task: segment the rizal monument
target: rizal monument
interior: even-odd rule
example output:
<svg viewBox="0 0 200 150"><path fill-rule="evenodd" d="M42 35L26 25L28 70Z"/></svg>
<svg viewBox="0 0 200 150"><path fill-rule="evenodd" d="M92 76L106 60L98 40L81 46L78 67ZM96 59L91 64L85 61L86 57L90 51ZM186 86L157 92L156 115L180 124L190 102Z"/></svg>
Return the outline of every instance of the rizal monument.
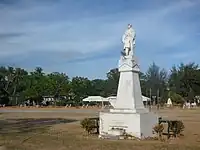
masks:
<svg viewBox="0 0 200 150"><path fill-rule="evenodd" d="M140 85L139 74L140 70L138 64L135 54L136 44L136 33L131 24L129 24L123 36L122 37L123 49L119 60L118 69L120 73L120 77L118 85L117 95L115 104L114 108L106 110L101 110L99 113L99 137L114 136L119 136L125 133L126 134L139 138L152 137L153 135L153 127L157 124L158 120L158 116L152 112L149 112L144 106L142 99L141 87Z"/></svg>

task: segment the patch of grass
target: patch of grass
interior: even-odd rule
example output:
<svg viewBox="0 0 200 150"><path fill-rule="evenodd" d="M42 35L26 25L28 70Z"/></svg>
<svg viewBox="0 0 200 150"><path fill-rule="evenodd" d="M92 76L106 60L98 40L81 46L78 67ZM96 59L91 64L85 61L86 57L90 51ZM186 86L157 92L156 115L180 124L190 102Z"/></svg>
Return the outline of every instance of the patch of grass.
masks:
<svg viewBox="0 0 200 150"><path fill-rule="evenodd" d="M195 111L195 117L191 111L173 110L161 110L163 115L175 119L182 120L185 126L184 133L185 136L180 139L178 138L174 139L170 139L170 141L164 142L150 140L150 141L115 140L105 140L99 139L94 136L84 136L84 131L80 126L80 122L73 121L65 123L59 122L48 122L48 119L56 120L58 118L65 118L63 119L69 118L73 120L82 120L78 115L74 115L67 113L27 113L18 113L3 114L3 118L0 123L0 145L5 145L8 150L46 150L80 150L78 149L87 150L132 150L130 149L139 150L196 150L200 149L200 128L199 130L200 123L198 122L200 119L200 111ZM183 116L189 116L192 121L188 121ZM46 123L39 123L42 119L46 121ZM24 127L25 129L22 133L20 127ZM91 113L88 117L92 117L95 115ZM85 117L88 116L81 115Z"/></svg>
<svg viewBox="0 0 200 150"><path fill-rule="evenodd" d="M50 118L44 118L40 119L30 118L24 118L22 119L14 119L0 120L0 133L1 135L8 134L14 134L27 133L39 131L42 131L46 129L52 125L62 123L70 123L78 120L71 119L67 119L57 118L58 119Z"/></svg>

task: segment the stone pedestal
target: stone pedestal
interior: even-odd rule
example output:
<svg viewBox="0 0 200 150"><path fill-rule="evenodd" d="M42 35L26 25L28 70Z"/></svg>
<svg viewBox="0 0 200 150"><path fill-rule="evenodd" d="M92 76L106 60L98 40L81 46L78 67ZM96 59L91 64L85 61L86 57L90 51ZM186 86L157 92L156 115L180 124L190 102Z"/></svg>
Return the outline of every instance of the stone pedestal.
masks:
<svg viewBox="0 0 200 150"><path fill-rule="evenodd" d="M116 133L116 136L123 131L127 134L140 138L145 137L153 136L152 130L153 130L154 125L156 125L158 121L158 116L153 113L149 112L144 106L142 99L142 97L139 76L139 68L135 58L133 56L129 56L127 57L121 57L120 61L119 62L119 68L120 76L117 94L117 97L114 109L111 109L106 111L104 110L100 112L100 136L110 135L115 136L112 134ZM119 132L116 131L119 130Z"/></svg>
<svg viewBox="0 0 200 150"><path fill-rule="evenodd" d="M118 134L124 134L120 131L124 130L124 133L131 135L138 138L152 137L153 135L153 128L156 123L157 123L158 119L158 117L154 114L150 112L146 113L142 113L122 112L105 112L101 111L100 114L100 137L107 136L121 136ZM119 132L115 132L118 130L119 130Z"/></svg>

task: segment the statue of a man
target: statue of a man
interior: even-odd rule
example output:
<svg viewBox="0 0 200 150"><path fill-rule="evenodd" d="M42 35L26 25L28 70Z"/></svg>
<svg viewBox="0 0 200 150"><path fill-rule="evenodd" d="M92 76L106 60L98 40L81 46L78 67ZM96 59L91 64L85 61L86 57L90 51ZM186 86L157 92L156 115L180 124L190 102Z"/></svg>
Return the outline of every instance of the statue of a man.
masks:
<svg viewBox="0 0 200 150"><path fill-rule="evenodd" d="M124 45L123 51L122 54L126 56L131 55L133 55L133 50L135 46L135 40L136 34L134 29L133 29L131 24L128 24L128 28L127 29L122 37L122 41Z"/></svg>

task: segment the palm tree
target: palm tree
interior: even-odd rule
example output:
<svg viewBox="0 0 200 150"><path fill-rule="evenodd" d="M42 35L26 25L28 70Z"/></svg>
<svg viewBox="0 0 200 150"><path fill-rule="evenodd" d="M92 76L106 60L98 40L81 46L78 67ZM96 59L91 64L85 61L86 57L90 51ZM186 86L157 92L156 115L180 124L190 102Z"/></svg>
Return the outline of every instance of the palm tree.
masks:
<svg viewBox="0 0 200 150"><path fill-rule="evenodd" d="M13 91L11 96L13 97L11 98L15 98L16 102L17 105L17 96L16 98L17 89L20 85L21 83L22 85L22 82L25 76L28 75L28 72L23 69L19 68L15 68L13 80Z"/></svg>

